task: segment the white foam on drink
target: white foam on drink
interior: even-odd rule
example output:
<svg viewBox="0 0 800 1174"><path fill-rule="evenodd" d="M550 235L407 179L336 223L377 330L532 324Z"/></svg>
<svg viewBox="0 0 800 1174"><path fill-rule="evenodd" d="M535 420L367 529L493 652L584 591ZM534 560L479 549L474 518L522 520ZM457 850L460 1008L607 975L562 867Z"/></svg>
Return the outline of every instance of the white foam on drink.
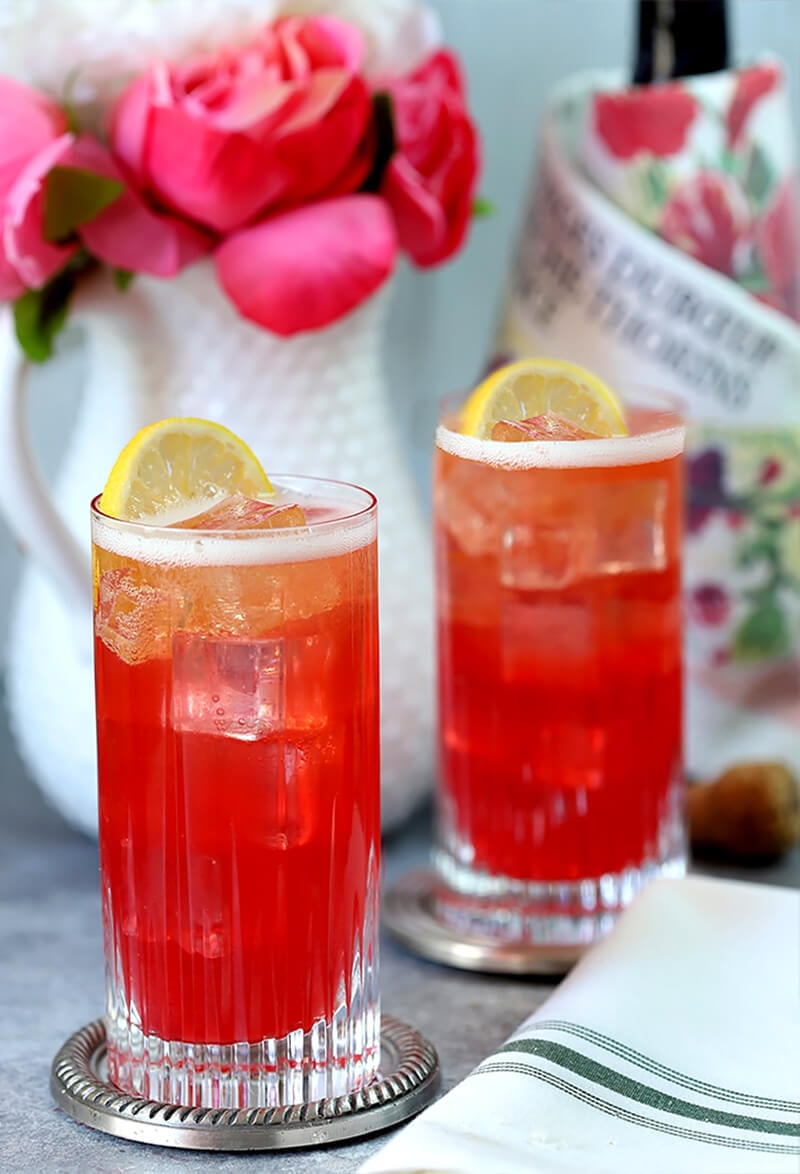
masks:
<svg viewBox="0 0 800 1174"><path fill-rule="evenodd" d="M527 441L509 442L479 439L456 432L441 424L436 430L436 446L443 451L463 459L512 470L540 468L561 469L574 468L611 467L652 463L672 458L684 451L685 427L677 424L668 427L634 435L604 439Z"/></svg>
<svg viewBox="0 0 800 1174"><path fill-rule="evenodd" d="M373 542L378 531L375 511L349 514L332 503L295 493L281 495L286 502L292 501L314 515L308 526L272 530L198 531L114 520L93 510L93 541L99 547L118 556L144 563L186 567L268 565L302 562L330 558L350 553Z"/></svg>

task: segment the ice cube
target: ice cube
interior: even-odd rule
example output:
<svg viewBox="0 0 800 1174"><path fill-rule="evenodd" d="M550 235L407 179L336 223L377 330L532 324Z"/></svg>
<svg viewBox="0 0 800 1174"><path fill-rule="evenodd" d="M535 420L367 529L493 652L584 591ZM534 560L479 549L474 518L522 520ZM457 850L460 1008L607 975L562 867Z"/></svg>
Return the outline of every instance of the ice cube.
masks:
<svg viewBox="0 0 800 1174"><path fill-rule="evenodd" d="M541 498L534 517L507 526L503 534L500 561L500 575L503 586L527 591L559 589L580 581L613 574L663 570L666 566L668 547L666 531L667 493L665 485L655 479L632 484L599 484L580 496Z"/></svg>
<svg viewBox="0 0 800 1174"><path fill-rule="evenodd" d="M530 676L531 664L556 660L561 664L587 661L593 648L592 611L579 600L574 601L518 591L505 596L502 606L502 636L501 645L505 675L512 677L519 671L523 677Z"/></svg>
<svg viewBox="0 0 800 1174"><path fill-rule="evenodd" d="M503 587L526 591L551 590L564 587L580 578L587 563L591 561L595 535L586 518L563 519L549 516L545 512L527 522L506 526L503 536L500 558L500 577Z"/></svg>
<svg viewBox="0 0 800 1174"><path fill-rule="evenodd" d="M668 507L667 488L663 481L652 479L629 484L612 484L599 487L593 498L595 537L592 559L586 568L585 574L613 574L663 570L667 564L668 547L666 530Z"/></svg>
<svg viewBox="0 0 800 1174"><path fill-rule="evenodd" d="M173 524L175 528L211 530L272 529L306 525L306 519L302 509L297 504L259 501L240 494L235 494L220 501L198 514Z"/></svg>
<svg viewBox="0 0 800 1174"><path fill-rule="evenodd" d="M207 853L193 851L188 854L186 866L187 900L189 917L179 918L179 938L182 946L188 953L210 959L218 959L231 950L231 927L235 916L232 909L231 890L234 879L234 869L231 863L224 868L220 859Z"/></svg>
<svg viewBox="0 0 800 1174"><path fill-rule="evenodd" d="M169 594L151 583L144 582L139 574L126 569L115 569L103 572L100 577L95 622L95 632L100 639L126 663L135 664L165 656L167 652L172 610Z"/></svg>
<svg viewBox="0 0 800 1174"><path fill-rule="evenodd" d="M447 477L440 480L435 487L436 512L440 521L463 552L473 557L497 553L502 540L505 520L515 504L513 474L505 475L487 466L483 467L474 462L464 461L454 467Z"/></svg>
<svg viewBox="0 0 800 1174"><path fill-rule="evenodd" d="M492 440L507 442L518 442L548 440L563 440L568 441L590 439L598 439L597 434L583 429L569 420L553 412L546 412L540 415L519 421L501 420L494 424L490 436Z"/></svg>
<svg viewBox="0 0 800 1174"><path fill-rule="evenodd" d="M175 730L236 738L247 741L255 741L281 729L285 719L284 648L281 639L250 641L179 632L173 638L173 675L172 720Z"/></svg>

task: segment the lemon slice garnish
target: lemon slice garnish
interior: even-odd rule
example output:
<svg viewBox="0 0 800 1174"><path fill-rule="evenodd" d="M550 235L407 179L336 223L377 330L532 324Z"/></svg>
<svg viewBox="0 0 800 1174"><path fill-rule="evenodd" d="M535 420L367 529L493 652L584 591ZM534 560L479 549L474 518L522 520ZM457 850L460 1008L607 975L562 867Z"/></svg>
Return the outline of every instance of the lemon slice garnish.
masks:
<svg viewBox="0 0 800 1174"><path fill-rule="evenodd" d="M148 426L139 431L120 453L108 478L99 503L100 509L109 516L130 521L140 520L166 525L198 513L213 502L235 494L256 499L272 494L273 488L258 460L246 444L227 428L211 421L193 418L169 418Z"/></svg>
<svg viewBox="0 0 800 1174"><path fill-rule="evenodd" d="M555 359L524 359L496 370L472 393L461 411L460 432L481 439L488 439L495 423L501 420L519 421L551 412L600 437L628 435L622 407L615 393L595 375L574 364Z"/></svg>

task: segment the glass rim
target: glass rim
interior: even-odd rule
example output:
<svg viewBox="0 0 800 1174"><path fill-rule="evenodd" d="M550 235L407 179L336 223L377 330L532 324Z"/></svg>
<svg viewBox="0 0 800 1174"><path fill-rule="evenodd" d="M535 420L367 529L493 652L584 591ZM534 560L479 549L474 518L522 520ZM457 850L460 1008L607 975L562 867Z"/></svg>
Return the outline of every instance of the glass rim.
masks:
<svg viewBox="0 0 800 1174"><path fill-rule="evenodd" d="M156 524L139 519L121 519L106 513L100 508L101 493L94 496L90 503L91 518L122 532L149 535L152 539L193 540L202 537L217 540L265 540L286 539L294 535L307 536L309 532L324 533L362 521L377 509L377 497L371 490L348 481L297 474L279 473L270 475L270 482L280 489L284 483L299 482L308 487L331 487L353 491L364 499L362 506L334 518L313 519L300 526L290 526L267 529L252 527L215 529Z"/></svg>
<svg viewBox="0 0 800 1174"><path fill-rule="evenodd" d="M646 406L647 402L660 401L665 410L674 413L679 419L679 423L685 425L690 406L685 397L673 391L663 388L656 384L641 382L633 382L626 385L625 391L619 393L618 398L623 405ZM438 402L438 420L441 425L446 414L451 414L464 404L473 390L447 392ZM565 443L552 441L547 443ZM617 439L627 439L625 436Z"/></svg>
<svg viewBox="0 0 800 1174"><path fill-rule="evenodd" d="M490 467L518 470L614 467L621 464L649 464L685 453L687 403L677 395L650 384L631 383L619 397L624 406L660 409L670 419L648 432L574 440L538 440L513 443L468 436L451 427L449 421L465 400L465 396L453 392L439 401L435 443L437 450Z"/></svg>

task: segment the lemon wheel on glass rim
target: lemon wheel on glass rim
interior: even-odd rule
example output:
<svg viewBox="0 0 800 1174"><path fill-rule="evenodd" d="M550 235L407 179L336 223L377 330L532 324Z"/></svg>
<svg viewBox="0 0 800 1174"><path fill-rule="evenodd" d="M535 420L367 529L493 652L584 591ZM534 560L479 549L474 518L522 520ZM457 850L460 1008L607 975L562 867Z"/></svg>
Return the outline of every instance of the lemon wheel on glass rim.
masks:
<svg viewBox="0 0 800 1174"><path fill-rule="evenodd" d="M552 413L601 438L628 435L623 412L618 396L594 374L574 364L554 359L523 359L498 369L488 376L470 396L460 412L460 432L481 439L488 439L495 424L501 420L518 421Z"/></svg>

